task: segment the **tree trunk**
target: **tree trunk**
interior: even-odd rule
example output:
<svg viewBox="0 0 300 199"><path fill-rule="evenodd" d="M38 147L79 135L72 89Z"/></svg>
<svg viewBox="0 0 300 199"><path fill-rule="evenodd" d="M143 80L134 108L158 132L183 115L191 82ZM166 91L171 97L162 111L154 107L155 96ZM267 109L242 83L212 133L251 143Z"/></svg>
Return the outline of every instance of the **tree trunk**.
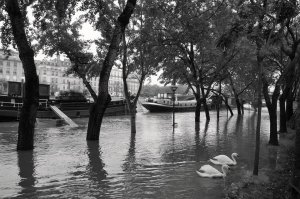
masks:
<svg viewBox="0 0 300 199"><path fill-rule="evenodd" d="M105 111L107 106L111 100L110 95L108 99L107 97L106 103L102 104L97 101L90 107L90 112L88 125L87 134L86 140L99 140L99 136L102 122Z"/></svg>
<svg viewBox="0 0 300 199"><path fill-rule="evenodd" d="M228 98L224 99L224 102L227 108L230 112L231 116L233 116L233 112L231 108L228 103L228 99L226 99Z"/></svg>
<svg viewBox="0 0 300 199"><path fill-rule="evenodd" d="M217 120L219 120L220 114L220 105L218 101L217 108Z"/></svg>
<svg viewBox="0 0 300 199"><path fill-rule="evenodd" d="M282 94L279 99L280 105L280 130L278 130L282 133L286 133L287 132L286 117L285 102L285 100Z"/></svg>
<svg viewBox="0 0 300 199"><path fill-rule="evenodd" d="M242 114L244 114L244 100L242 100L241 107Z"/></svg>
<svg viewBox="0 0 300 199"><path fill-rule="evenodd" d="M206 99L203 85L201 85L201 92L203 99L202 97L202 101L206 117L206 120L209 121L210 121L209 107L208 107Z"/></svg>
<svg viewBox="0 0 300 199"><path fill-rule="evenodd" d="M104 169L104 164L101 158L101 148L98 141L87 141L87 159L88 157L87 169L86 173L88 177L89 180L95 185L97 185L97 183L101 183L103 179L105 179L107 175L107 173Z"/></svg>
<svg viewBox="0 0 300 199"><path fill-rule="evenodd" d="M30 151L18 151L17 156L18 159L19 175L21 179L19 183L19 185L24 189L22 190L21 191L21 195L25 194L26 190L31 190L32 192L36 191L35 182L36 184L35 173L35 165L33 152L32 150Z"/></svg>
<svg viewBox="0 0 300 199"><path fill-rule="evenodd" d="M259 158L260 148L260 136L261 118L261 108L262 104L261 99L262 101L261 92L258 92L258 99L257 112L258 112L257 116L256 133L256 142L255 153L254 164L253 175L258 175ZM261 91L261 73L259 74L258 87L258 91ZM260 67L262 67L261 65Z"/></svg>
<svg viewBox="0 0 300 199"><path fill-rule="evenodd" d="M257 88L258 94L257 98L258 102L257 108L258 108L257 122L256 129L256 134L255 153L254 162L253 175L258 175L259 160L260 146L260 137L261 119L262 100L262 80L263 68L262 63L263 59L260 54L261 48L262 46L259 41L256 41L257 51L256 49L256 54L258 70L258 86ZM260 19L261 21L261 16Z"/></svg>
<svg viewBox="0 0 300 199"><path fill-rule="evenodd" d="M201 104L201 99L197 98L196 100L196 104L195 117L195 122L198 123L200 122L200 118Z"/></svg>
<svg viewBox="0 0 300 199"><path fill-rule="evenodd" d="M238 115L239 115L243 114L241 112L241 107L240 100L239 102L238 96L235 96L236 103Z"/></svg>
<svg viewBox="0 0 300 199"><path fill-rule="evenodd" d="M294 112L293 107L293 103L294 99L292 89L291 89L287 97L286 102L286 119L288 122L291 118Z"/></svg>
<svg viewBox="0 0 300 199"><path fill-rule="evenodd" d="M221 80L219 83L219 92L218 96L217 111L217 120L219 120L220 114L220 107L222 103L221 90Z"/></svg>
<svg viewBox="0 0 300 199"><path fill-rule="evenodd" d="M270 137L269 144L278 146L278 142L277 123L277 105L278 97L280 92L279 87L280 86L276 85L272 96L272 103L271 101L268 92L268 83L264 76L262 77L263 85L263 92L266 103L268 110L270 122Z"/></svg>
<svg viewBox="0 0 300 199"><path fill-rule="evenodd" d="M296 115L295 120L296 130L295 147L295 157L294 168L294 172L292 184L297 187L299 188L300 186L300 89L298 89L297 104L297 108L295 113ZM298 67L299 69L298 68L299 72L300 67Z"/></svg>
<svg viewBox="0 0 300 199"><path fill-rule="evenodd" d="M22 62L23 67L25 76L25 94L23 97L23 106L21 110L19 125L18 130L18 137L17 150L30 150L34 148L34 131L36 119L36 115L38 106L39 94L39 80L36 71L34 60L34 53L28 42L27 37L25 33L24 23L24 19L20 10L17 0L6 0L6 9L8 13L11 24L13 35L19 51L19 56Z"/></svg>
<svg viewBox="0 0 300 199"><path fill-rule="evenodd" d="M209 107L208 106L205 97L203 100L203 105L206 117L206 120L209 121L210 121Z"/></svg>
<svg viewBox="0 0 300 199"><path fill-rule="evenodd" d="M268 106L268 110L270 119L270 137L269 144L273 145L277 145L279 144L278 141L277 124L277 110L276 106L272 106L269 108Z"/></svg>
<svg viewBox="0 0 300 199"><path fill-rule="evenodd" d="M237 92L234 86L234 84L231 76L229 76L230 83L232 90L233 91L236 103L238 115L241 115L241 106Z"/></svg>
<svg viewBox="0 0 300 199"><path fill-rule="evenodd" d="M131 132L132 134L136 134L136 112L134 108L132 107L130 110L130 114L131 128Z"/></svg>
<svg viewBox="0 0 300 199"><path fill-rule="evenodd" d="M87 140L99 140L99 135L103 117L108 104L112 100L108 92L108 83L112 67L117 56L119 51L119 47L126 27L133 12L134 8L136 4L136 0L127 0L126 6L123 11L118 18L116 22L111 42L107 53L103 63L103 67L100 74L99 85L99 89L98 98L94 105L91 108L87 133Z"/></svg>

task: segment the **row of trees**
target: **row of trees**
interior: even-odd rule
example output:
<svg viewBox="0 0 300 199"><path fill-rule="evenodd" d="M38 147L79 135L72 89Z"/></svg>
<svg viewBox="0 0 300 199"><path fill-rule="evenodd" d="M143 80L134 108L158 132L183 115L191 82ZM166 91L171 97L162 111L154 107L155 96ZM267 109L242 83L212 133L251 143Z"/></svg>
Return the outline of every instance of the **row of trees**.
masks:
<svg viewBox="0 0 300 199"><path fill-rule="evenodd" d="M90 110L89 122L87 132L87 140L98 140L100 132L103 115L107 106L111 99L108 90L108 82L112 67L117 59L122 62L124 91L131 115L131 132L135 135L135 108L145 79L159 70L163 71L161 78L165 84L175 83L187 85L194 95L197 101L195 116L196 124L200 122L200 110L202 105L205 111L206 121L210 120L207 98L213 93L220 96L228 106L226 93L231 92L235 98L238 116L242 114L241 107L241 99L247 99L258 106L256 165L254 173L258 172L259 139L262 95L264 96L270 117L270 144L278 146L277 123L277 102L280 101L280 132L287 132L286 122L293 114L293 102L296 96L299 85L299 78L300 40L298 31L299 25L299 6L296 0L243 0L239 1L223 0L182 1L164 0L140 0L137 5L135 0L120 1L112 0L105 1L87 0L62 1L56 0L43 1L39 0L1 0L0 5L3 10L0 14L2 44L6 48L12 45L18 48L24 69L26 85L24 103L21 113L18 135L18 150L33 149L34 126L38 102L38 79L34 62L34 54L42 50L45 54L52 55L57 53L66 55L72 63L68 72L81 78L94 99L94 103ZM87 40L78 33L85 22L93 25L95 32L99 34L98 40ZM133 73L139 77L140 84L135 98L131 99L127 84L127 77ZM95 94L89 82L90 77L99 77L99 92ZM97 54L93 54L89 49L93 45L97 47ZM33 19L27 17L30 10ZM272 87L273 93L269 92Z"/></svg>

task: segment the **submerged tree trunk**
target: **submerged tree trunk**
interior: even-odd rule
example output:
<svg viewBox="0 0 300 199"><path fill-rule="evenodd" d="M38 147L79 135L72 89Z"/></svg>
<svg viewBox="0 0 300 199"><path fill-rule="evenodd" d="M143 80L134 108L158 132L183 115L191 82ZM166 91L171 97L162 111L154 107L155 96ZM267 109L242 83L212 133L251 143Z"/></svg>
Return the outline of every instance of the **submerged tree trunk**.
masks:
<svg viewBox="0 0 300 199"><path fill-rule="evenodd" d="M111 100L111 98L109 94L108 97L105 102L103 104L96 101L90 108L89 113L89 120L88 124L87 135L86 139L89 140L99 140L99 136L101 127L102 121L106 108ZM99 100L99 97L98 98Z"/></svg>
<svg viewBox="0 0 300 199"><path fill-rule="evenodd" d="M300 90L298 87L297 104L297 108L295 113L296 115L295 120L296 130L295 147L295 157L294 168L294 172L292 184L298 188L300 185ZM300 67L298 65L298 71L300 71Z"/></svg>
<svg viewBox="0 0 300 199"><path fill-rule="evenodd" d="M253 175L258 175L259 158L260 148L260 136L261 120L261 116L262 98L262 74L263 68L262 63L263 59L260 55L261 46L257 44L258 45L257 50L257 54L258 72L258 89L257 87L258 94L258 98L257 96L258 103L257 107L258 111L257 119L256 132L256 138L255 153L254 162Z"/></svg>
<svg viewBox="0 0 300 199"><path fill-rule="evenodd" d="M195 121L196 123L200 122L200 116L201 106L201 102L200 95L197 94L196 99L196 104L195 117Z"/></svg>
<svg viewBox="0 0 300 199"><path fill-rule="evenodd" d="M209 107L208 107L206 99L204 97L203 101L203 105L206 117L206 120L209 121L210 120Z"/></svg>
<svg viewBox="0 0 300 199"><path fill-rule="evenodd" d="M278 98L280 93L280 89L278 85L276 83L273 93L271 102L268 92L268 83L264 76L262 77L263 87L263 92L266 103L268 110L270 121L270 135L269 144L274 145L278 145L278 141L277 122L277 106Z"/></svg>
<svg viewBox="0 0 300 199"><path fill-rule="evenodd" d="M280 130L278 130L282 133L286 133L287 132L287 128L286 121L287 123L286 116L285 103L285 99L283 95L281 95L279 99L280 105Z"/></svg>
<svg viewBox="0 0 300 199"><path fill-rule="evenodd" d="M243 115L244 113L244 100L242 98L241 105L241 109Z"/></svg>
<svg viewBox="0 0 300 199"><path fill-rule="evenodd" d="M241 109L241 104L239 98L238 100L238 96L235 97L237 109L238 115L241 115L242 114Z"/></svg>
<svg viewBox="0 0 300 199"><path fill-rule="evenodd" d="M233 91L236 103L238 115L241 115L241 106L237 92L234 86L234 85L233 81L230 75L229 77L230 83L232 90Z"/></svg>
<svg viewBox="0 0 300 199"><path fill-rule="evenodd" d="M23 98L23 106L21 110L19 125L18 130L18 137L17 150L29 150L33 149L34 145L34 131L36 119L36 115L38 106L39 94L39 80L36 71L34 60L34 53L27 39L25 32L24 23L24 19L20 10L19 5L17 0L6 0L6 9L8 13L11 24L13 35L19 51L19 56L22 62L23 67L25 76L25 92Z"/></svg>
<svg viewBox="0 0 300 199"><path fill-rule="evenodd" d="M98 99L91 108L87 133L87 140L99 140L99 135L103 117L108 104L110 102L111 98L108 92L108 83L111 70L119 51L119 46L123 36L126 27L133 12L134 8L136 4L136 0L128 0L125 7L123 11L118 18L116 22L111 42L109 48L108 53L107 53L103 63L103 67L100 74Z"/></svg>
<svg viewBox="0 0 300 199"><path fill-rule="evenodd" d="M131 128L131 134L136 134L136 112L132 110L131 110L130 114Z"/></svg>
<svg viewBox="0 0 300 199"><path fill-rule="evenodd" d="M294 111L293 107L294 97L294 93L291 91L290 91L287 97L286 102L286 119L287 121L290 120L293 115Z"/></svg>
<svg viewBox="0 0 300 199"><path fill-rule="evenodd" d="M268 110L270 119L270 137L269 144L273 145L277 145L279 144L278 141L277 124L277 110L276 106L272 106L269 108L268 106Z"/></svg>
<svg viewBox="0 0 300 199"><path fill-rule="evenodd" d="M230 112L231 116L233 116L233 112L231 108L228 103L228 99L227 98L222 100L224 101L226 107Z"/></svg>
<svg viewBox="0 0 300 199"><path fill-rule="evenodd" d="M201 84L201 92L203 99L202 97L202 101L206 117L206 120L209 121L210 119L209 108L207 104L206 97L204 96L206 96L204 92L204 88Z"/></svg>

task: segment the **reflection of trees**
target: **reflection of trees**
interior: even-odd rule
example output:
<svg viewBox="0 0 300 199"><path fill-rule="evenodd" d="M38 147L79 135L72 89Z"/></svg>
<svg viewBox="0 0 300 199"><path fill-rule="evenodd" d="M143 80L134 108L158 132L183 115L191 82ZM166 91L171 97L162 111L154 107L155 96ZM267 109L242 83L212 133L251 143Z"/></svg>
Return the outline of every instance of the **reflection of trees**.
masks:
<svg viewBox="0 0 300 199"><path fill-rule="evenodd" d="M249 117L248 118L248 123L247 121L248 125L248 135L249 133L254 134L255 132L255 120L256 112L253 112L251 116Z"/></svg>
<svg viewBox="0 0 300 199"><path fill-rule="evenodd" d="M199 162L201 157L205 154L206 154L205 149L206 142L206 138L208 127L209 121L206 120L205 126L203 132L202 141L200 138L200 123L195 123L195 154L196 162Z"/></svg>
<svg viewBox="0 0 300 199"><path fill-rule="evenodd" d="M101 158L101 154L100 150L99 143L98 141L87 141L87 146L88 154L87 152L89 162L87 168L88 174L90 177L92 181L99 183L104 179L106 178L107 174L107 173L104 169L104 164Z"/></svg>
<svg viewBox="0 0 300 199"><path fill-rule="evenodd" d="M229 122L233 117L234 116L230 116L226 121L224 124L223 133L223 137L224 143L226 143L227 145L228 141L228 135L227 137L228 133L228 126Z"/></svg>
<svg viewBox="0 0 300 199"><path fill-rule="evenodd" d="M34 159L33 152L32 150L28 151L18 151L18 160L19 172L20 180L19 185L23 188L20 193L22 198L24 197L23 195L28 193L32 196L36 189L34 186L35 184L35 179L34 175L35 171Z"/></svg>
<svg viewBox="0 0 300 199"><path fill-rule="evenodd" d="M136 142L135 134L131 134L130 141L130 145L127 156L126 157L124 163L122 167L124 172L130 172L136 170L137 166L135 152L135 140Z"/></svg>
<svg viewBox="0 0 300 199"><path fill-rule="evenodd" d="M224 125L223 131L224 137L225 135L227 139L228 130L228 126L229 122L233 117L234 116L230 116L226 121Z"/></svg>

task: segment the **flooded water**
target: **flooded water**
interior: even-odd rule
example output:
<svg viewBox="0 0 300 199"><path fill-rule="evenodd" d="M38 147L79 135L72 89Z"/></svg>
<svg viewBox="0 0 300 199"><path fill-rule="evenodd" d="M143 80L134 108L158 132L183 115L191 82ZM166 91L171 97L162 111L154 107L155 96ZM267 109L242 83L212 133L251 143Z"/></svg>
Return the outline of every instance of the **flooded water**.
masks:
<svg viewBox="0 0 300 199"><path fill-rule="evenodd" d="M55 121L47 120L41 120L36 130L34 151L16 152L17 132L17 123L1 123L0 144L0 197L5 198L153 198L207 198L211 199L223 197L223 191L225 184L229 184L233 181L238 181L245 172L251 171L253 166L255 138L255 114L247 111L241 119L236 116L228 118L226 112L222 112L218 123L215 112L211 112L211 121L207 124L201 122L199 128L195 128L194 119L194 113L176 113L177 128L173 131L172 126L172 113L159 114L145 113L137 113L137 133L134 137L130 135L130 122L126 116L118 117L105 117L101 131L99 143L86 141L87 119L77 119L76 122L83 126L79 128L55 127ZM211 179L199 177L195 171L205 164L209 158L219 154L229 155L233 152L239 153L238 165L231 171L226 179ZM264 168L276 168L276 160L278 156L276 148L267 147L269 125L267 112L264 110L262 118L262 141L260 165Z"/></svg>

